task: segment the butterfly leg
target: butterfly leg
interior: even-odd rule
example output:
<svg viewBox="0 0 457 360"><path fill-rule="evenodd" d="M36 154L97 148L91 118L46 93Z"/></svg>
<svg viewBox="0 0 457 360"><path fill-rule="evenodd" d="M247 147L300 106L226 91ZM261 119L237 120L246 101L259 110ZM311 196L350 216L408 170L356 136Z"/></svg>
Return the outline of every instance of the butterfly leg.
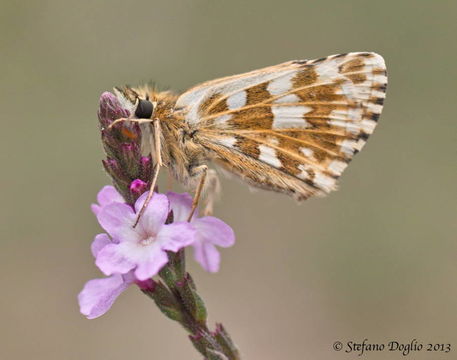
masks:
<svg viewBox="0 0 457 360"><path fill-rule="evenodd" d="M203 191L205 195L205 207L203 211L204 216L212 215L213 211L214 203L218 196L220 192L220 182L216 172L214 169L209 169L208 172L205 187Z"/></svg>
<svg viewBox="0 0 457 360"><path fill-rule="evenodd" d="M192 218L198 205L205 183L207 177L208 169L207 165L202 165L193 169L193 176L198 176L196 175L201 174L200 180L193 198L191 210L187 221L190 221Z"/></svg>
<svg viewBox="0 0 457 360"><path fill-rule="evenodd" d="M108 127L109 129L113 127L116 124L122 122L135 122L140 124L145 123L150 123L154 121L154 120L149 119L145 119L127 118L121 118L114 120Z"/></svg>
<svg viewBox="0 0 457 360"><path fill-rule="evenodd" d="M136 227L139 221L145 210L152 198L157 181L160 169L163 166L161 154L161 130L160 126L159 119L156 118L152 120L153 127L153 131L150 135L151 153L154 151L156 155L156 162L153 175L150 186L148 195L142 207L139 212L133 227Z"/></svg>

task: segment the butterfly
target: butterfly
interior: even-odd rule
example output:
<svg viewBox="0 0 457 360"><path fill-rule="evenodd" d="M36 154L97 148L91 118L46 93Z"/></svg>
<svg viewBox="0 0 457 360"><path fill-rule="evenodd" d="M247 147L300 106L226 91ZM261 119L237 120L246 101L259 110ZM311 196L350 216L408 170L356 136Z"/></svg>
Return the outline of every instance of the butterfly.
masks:
<svg viewBox="0 0 457 360"><path fill-rule="evenodd" d="M120 119L116 121L135 121L148 124L151 149L156 164L151 185L153 190L161 167L167 167L174 178L186 187L195 189L193 213L202 194L206 194L206 213L212 212L214 199L220 186L215 170L208 167L210 162L241 178L251 186L288 194L300 201L316 195L322 196L336 189L337 181L355 154L361 150L376 126L382 110L386 92L387 78L385 62L380 55L370 52L355 52L330 56L314 60L301 60L291 61L241 74L222 78L202 83L179 95L168 92L160 92L148 87L130 87L114 88L119 101L133 114L127 119Z"/></svg>

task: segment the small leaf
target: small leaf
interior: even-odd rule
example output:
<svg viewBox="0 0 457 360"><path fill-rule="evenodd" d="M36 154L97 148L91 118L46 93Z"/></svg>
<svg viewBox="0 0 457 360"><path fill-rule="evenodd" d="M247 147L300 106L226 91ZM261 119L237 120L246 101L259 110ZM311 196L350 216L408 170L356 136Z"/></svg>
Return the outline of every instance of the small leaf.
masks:
<svg viewBox="0 0 457 360"><path fill-rule="evenodd" d="M214 333L214 337L224 351L225 354L229 354L231 355L230 359L239 359L240 357L238 348L236 346L231 339L229 335L221 323L216 323L216 329Z"/></svg>
<svg viewBox="0 0 457 360"><path fill-rule="evenodd" d="M187 310L193 317L196 321L202 325L206 325L207 313L206 307L201 297L197 293L193 287L193 282L189 282L190 276L187 275L182 281L177 282L177 289L179 292L181 299L182 299Z"/></svg>
<svg viewBox="0 0 457 360"><path fill-rule="evenodd" d="M184 318L181 307L179 303L173 294L161 281L156 283L155 287L152 291L148 290L142 290L145 294L152 298L163 314L173 320L183 323Z"/></svg>

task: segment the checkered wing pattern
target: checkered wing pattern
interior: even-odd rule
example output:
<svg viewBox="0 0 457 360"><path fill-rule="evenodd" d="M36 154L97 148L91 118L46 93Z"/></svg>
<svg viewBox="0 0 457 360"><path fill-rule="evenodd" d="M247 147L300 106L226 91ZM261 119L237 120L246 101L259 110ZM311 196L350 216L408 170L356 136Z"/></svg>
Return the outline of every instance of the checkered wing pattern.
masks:
<svg viewBox="0 0 457 360"><path fill-rule="evenodd" d="M292 61L243 74L214 80L194 87L180 96L176 104L184 119L194 131L194 139L205 147L214 161L241 177L254 186L287 193L301 200L314 195L322 195L336 189L336 182L355 154L360 151L375 128L383 107L387 82L386 68L383 58L378 54L366 52L334 55L315 60Z"/></svg>

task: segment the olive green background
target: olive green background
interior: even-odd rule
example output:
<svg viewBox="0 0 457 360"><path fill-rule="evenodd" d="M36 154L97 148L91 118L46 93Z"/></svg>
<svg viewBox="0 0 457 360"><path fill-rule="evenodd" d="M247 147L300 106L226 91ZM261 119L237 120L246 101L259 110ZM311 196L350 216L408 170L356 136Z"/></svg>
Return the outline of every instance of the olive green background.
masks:
<svg viewBox="0 0 457 360"><path fill-rule="evenodd" d="M237 243L232 249L223 250L221 272L207 275L192 260L189 267L209 308L211 321L223 321L240 347L244 359L354 359L358 356L332 350L333 341L385 343L389 340L452 343L450 354L415 353L409 359L454 359L457 351L456 140L456 1L116 1L0 1L1 202L0 297L0 359L94 359L200 359L180 327L160 314L152 302L133 287L123 294L106 316L90 321L79 314L76 296L87 280L102 276L93 264L88 245L100 229L88 207L99 189L110 181L101 168L102 153L96 116L99 95L115 85L137 84L153 80L163 87L182 91L196 83L294 59L315 58L348 51L376 51L385 57L389 74L388 96L378 129L342 177L340 190L324 199L312 199L299 206L287 196L261 191L251 193L246 185L224 178L223 195L216 214L236 229ZM403 359L400 353L364 353L366 359Z"/></svg>

